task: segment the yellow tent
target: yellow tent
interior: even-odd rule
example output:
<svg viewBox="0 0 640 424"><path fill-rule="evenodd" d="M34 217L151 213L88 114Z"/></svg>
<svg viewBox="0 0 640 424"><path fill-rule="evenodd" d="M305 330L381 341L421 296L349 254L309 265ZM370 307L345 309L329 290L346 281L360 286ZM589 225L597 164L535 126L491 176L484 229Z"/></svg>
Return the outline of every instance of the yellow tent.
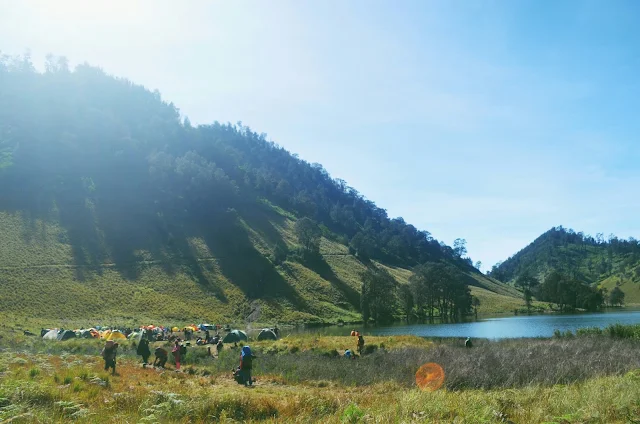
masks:
<svg viewBox="0 0 640 424"><path fill-rule="evenodd" d="M111 332L110 333L106 338L106 340L112 340L125 339L126 341L126 337L124 334L117 330L115 330Z"/></svg>
<svg viewBox="0 0 640 424"><path fill-rule="evenodd" d="M107 339L110 334L111 334L111 330L103 330L105 331L100 331L99 334L101 339Z"/></svg>
<svg viewBox="0 0 640 424"><path fill-rule="evenodd" d="M173 332L177 332L180 331L178 327L173 327L172 330Z"/></svg>

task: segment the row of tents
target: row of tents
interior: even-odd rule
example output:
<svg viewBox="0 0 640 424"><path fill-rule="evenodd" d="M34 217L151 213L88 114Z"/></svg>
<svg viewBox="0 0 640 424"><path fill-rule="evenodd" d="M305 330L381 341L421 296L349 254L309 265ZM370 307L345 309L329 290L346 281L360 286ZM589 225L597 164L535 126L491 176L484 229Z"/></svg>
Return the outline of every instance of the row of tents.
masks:
<svg viewBox="0 0 640 424"><path fill-rule="evenodd" d="M64 330L52 329L46 330L42 336L43 339L48 340L55 340L62 341L77 338L91 339L92 338L108 340L118 340L127 338L123 333L118 330L105 330L103 331L92 328L91 329L75 330Z"/></svg>
<svg viewBox="0 0 640 424"><path fill-rule="evenodd" d="M55 329L43 330L42 334L42 338L46 340L53 340L62 341L77 338L91 339L91 338L107 340L120 340L131 339L138 340L142 337L143 331L150 331L153 333L159 333L164 331L163 327L147 326L134 331L127 335L120 331L108 329L102 330L95 328L76 330L61 330ZM235 329L236 330L229 330L227 334L222 338L223 343L234 343L248 340L247 334L243 331ZM260 331L256 340L278 340L277 329L264 328ZM212 331L207 328L195 327L187 327L193 331ZM176 327L170 329L175 332L180 330Z"/></svg>

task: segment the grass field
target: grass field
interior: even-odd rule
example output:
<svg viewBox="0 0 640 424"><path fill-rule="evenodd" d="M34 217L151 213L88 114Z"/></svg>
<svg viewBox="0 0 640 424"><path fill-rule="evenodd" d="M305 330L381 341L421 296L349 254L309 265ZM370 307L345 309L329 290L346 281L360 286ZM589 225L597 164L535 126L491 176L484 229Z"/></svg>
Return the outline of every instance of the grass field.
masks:
<svg viewBox="0 0 640 424"><path fill-rule="evenodd" d="M4 330L0 342L0 419L14 422L159 422L313 422L336 423L400 422L473 423L630 423L640 419L640 360L637 355L638 341L597 336L541 340L514 340L502 342L479 342L471 349L466 349L457 341L434 342L413 337L367 337L367 344L377 345L377 349L357 360L347 360L332 353L335 348L354 343L351 337L291 337L275 342L250 343L257 356L254 373L258 383L251 389L240 386L230 379L230 369L237 364L239 349L226 349L219 358L209 357L204 348L190 348L182 372L141 367L132 347L124 342L118 362L118 376L104 373L98 353L102 344L98 341L46 342ZM432 361L441 364L446 374L444 387L435 392L422 392L414 386L413 375L420 364Z"/></svg>
<svg viewBox="0 0 640 424"><path fill-rule="evenodd" d="M128 245L130 252L113 251L97 223L93 232L70 233L57 223L60 218L53 209L47 218L28 216L20 212L0 212L0 311L17 316L40 318L45 325L58 326L60 320L100 321L106 324L125 322L135 325L144 322L173 323L203 321L222 323L229 322L331 323L360 321L360 273L367 267L349 252L345 245L323 238L320 247L321 259L311 263L288 261L276 266L271 259L274 244L283 243L291 250L297 247L293 229L295 217L265 201L260 207L238 212L233 236L214 234L187 237L184 245L170 245L151 229L143 230ZM510 312L523 306L519 291L474 272L473 293L481 299L480 314ZM400 284L408 282L411 270L377 264L388 269Z"/></svg>

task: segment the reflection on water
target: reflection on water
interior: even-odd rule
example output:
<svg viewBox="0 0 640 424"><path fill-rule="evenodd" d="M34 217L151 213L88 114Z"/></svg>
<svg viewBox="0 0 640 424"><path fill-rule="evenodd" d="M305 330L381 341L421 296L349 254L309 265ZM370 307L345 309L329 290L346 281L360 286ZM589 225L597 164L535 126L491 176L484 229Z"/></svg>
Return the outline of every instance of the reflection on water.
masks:
<svg viewBox="0 0 640 424"><path fill-rule="evenodd" d="M474 322L437 324L398 324L390 326L358 328L364 335L414 335L424 337L464 337L497 339L506 338L533 337L551 337L556 329L564 332L569 330L575 332L578 328L591 327L599 327L603 328L611 324L640 324L640 311L617 311L615 312L563 315L544 315L518 316L482 319ZM284 335L297 332L314 333L320 335L335 335L346 336L350 334L353 326L329 327L285 331Z"/></svg>

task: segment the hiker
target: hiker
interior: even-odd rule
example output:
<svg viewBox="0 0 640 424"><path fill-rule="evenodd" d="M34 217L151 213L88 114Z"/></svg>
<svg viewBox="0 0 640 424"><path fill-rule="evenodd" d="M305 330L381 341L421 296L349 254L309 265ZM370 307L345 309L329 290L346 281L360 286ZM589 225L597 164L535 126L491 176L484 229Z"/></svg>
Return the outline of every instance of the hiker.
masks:
<svg viewBox="0 0 640 424"><path fill-rule="evenodd" d="M280 336L280 331L278 327L279 326L275 326L273 329L273 331L277 338L281 337Z"/></svg>
<svg viewBox="0 0 640 424"><path fill-rule="evenodd" d="M157 347L154 352L155 356L155 359L153 365L154 367L159 366L160 368L164 368L168 358L168 351L161 347Z"/></svg>
<svg viewBox="0 0 640 424"><path fill-rule="evenodd" d="M364 339L362 335L358 335L357 348L358 353L361 355L364 348L365 343Z"/></svg>
<svg viewBox="0 0 640 424"><path fill-rule="evenodd" d="M471 340L469 336L465 341L465 347L467 348L471 348L473 345Z"/></svg>
<svg viewBox="0 0 640 424"><path fill-rule="evenodd" d="M222 339L219 339L217 343L216 342L216 347L217 355L219 356L221 351L223 350L223 346L224 346Z"/></svg>
<svg viewBox="0 0 640 424"><path fill-rule="evenodd" d="M205 330L205 331L204 337L205 343L209 343L210 341L210 334L209 330Z"/></svg>
<svg viewBox="0 0 640 424"><path fill-rule="evenodd" d="M143 368L144 366L145 368L148 363L149 358L151 354L149 346L149 341L143 336L138 344L136 354L142 356L143 362Z"/></svg>
<svg viewBox="0 0 640 424"><path fill-rule="evenodd" d="M116 375L116 353L118 346L118 344L111 340L106 342L105 346L102 351L101 354L105 362L104 370L106 371L110 368L112 368L112 375Z"/></svg>
<svg viewBox="0 0 640 424"><path fill-rule="evenodd" d="M175 344L172 350L172 355L173 355L176 367L176 370L180 370L180 363L181 359L182 347L180 344L180 340L179 339L175 341Z"/></svg>
<svg viewBox="0 0 640 424"><path fill-rule="evenodd" d="M240 374L242 381L245 386L250 386L254 383L251 375L252 367L252 362L255 357L252 353L249 346L244 346L241 352L240 367Z"/></svg>

